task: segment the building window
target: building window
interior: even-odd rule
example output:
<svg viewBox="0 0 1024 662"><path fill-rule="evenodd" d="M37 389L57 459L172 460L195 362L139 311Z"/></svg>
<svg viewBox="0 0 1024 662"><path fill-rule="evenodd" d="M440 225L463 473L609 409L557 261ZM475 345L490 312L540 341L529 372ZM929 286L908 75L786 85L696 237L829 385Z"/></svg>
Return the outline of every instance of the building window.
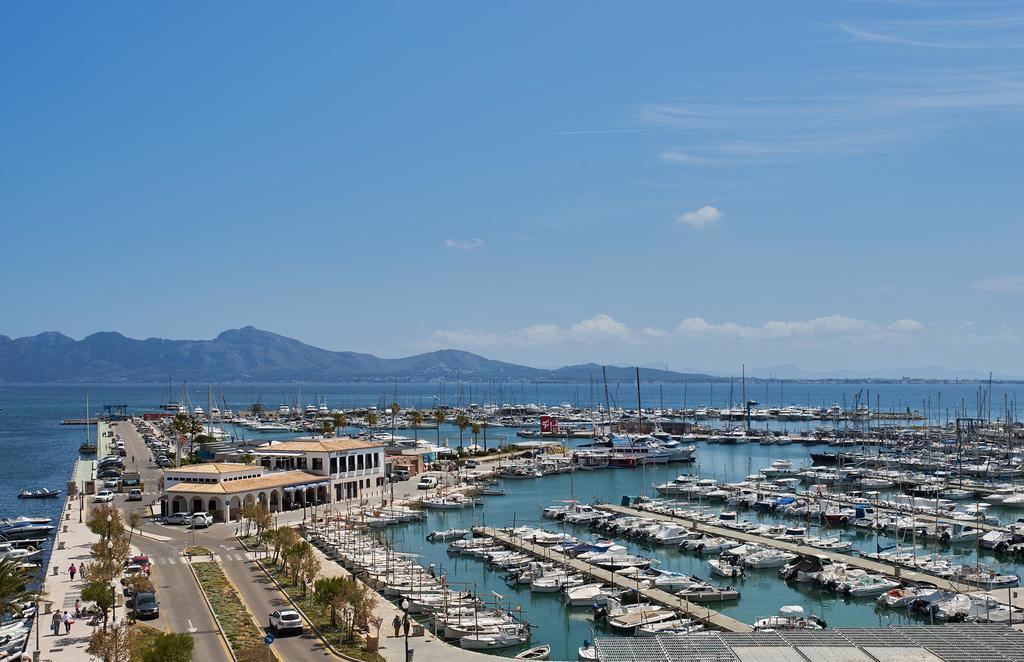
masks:
<svg viewBox="0 0 1024 662"><path fill-rule="evenodd" d="M373 468L379 468L380 455L379 453L375 453L372 455L373 459Z"/></svg>
<svg viewBox="0 0 1024 662"><path fill-rule="evenodd" d="M353 455L349 455L348 458L348 471L354 471L355 469L355 456Z"/></svg>
<svg viewBox="0 0 1024 662"><path fill-rule="evenodd" d="M297 459L297 466L299 469L303 469L303 470L307 468L307 459L304 457L302 457Z"/></svg>
<svg viewBox="0 0 1024 662"><path fill-rule="evenodd" d="M312 470L323 470L323 460L320 458L312 458Z"/></svg>
<svg viewBox="0 0 1024 662"><path fill-rule="evenodd" d="M334 457L330 457L330 474L334 474L338 473L338 458Z"/></svg>
<svg viewBox="0 0 1024 662"><path fill-rule="evenodd" d="M364 456L365 455L361 454L357 456L357 469L360 470L364 469Z"/></svg>

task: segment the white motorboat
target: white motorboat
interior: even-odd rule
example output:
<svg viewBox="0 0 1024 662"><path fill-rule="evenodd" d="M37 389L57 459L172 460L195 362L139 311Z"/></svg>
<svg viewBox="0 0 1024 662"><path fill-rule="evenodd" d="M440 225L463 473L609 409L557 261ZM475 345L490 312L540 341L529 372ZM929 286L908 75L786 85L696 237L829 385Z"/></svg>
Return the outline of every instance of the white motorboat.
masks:
<svg viewBox="0 0 1024 662"><path fill-rule="evenodd" d="M803 608L799 606L782 606L777 616L763 618L756 620L753 624L755 631L790 630L801 629L820 630L826 627L825 621L819 617L814 615L805 616Z"/></svg>
<svg viewBox="0 0 1024 662"><path fill-rule="evenodd" d="M470 531L466 529L459 529L453 528L448 530L438 531L433 531L427 535L427 539L433 541L449 541L463 539L469 535Z"/></svg>
<svg viewBox="0 0 1024 662"><path fill-rule="evenodd" d="M743 564L748 567L757 569L779 567L783 566L797 558L796 554L774 549L769 549L762 551L753 553L743 559Z"/></svg>
<svg viewBox="0 0 1024 662"><path fill-rule="evenodd" d="M727 560L721 559L713 559L708 561L712 573L723 577L730 578L742 577L744 573L743 566L734 564Z"/></svg>
<svg viewBox="0 0 1024 662"><path fill-rule="evenodd" d="M461 647L470 650L491 650L511 647L528 643L531 637L530 629L528 624L499 627L496 632L489 634L480 634L461 637L459 641Z"/></svg>

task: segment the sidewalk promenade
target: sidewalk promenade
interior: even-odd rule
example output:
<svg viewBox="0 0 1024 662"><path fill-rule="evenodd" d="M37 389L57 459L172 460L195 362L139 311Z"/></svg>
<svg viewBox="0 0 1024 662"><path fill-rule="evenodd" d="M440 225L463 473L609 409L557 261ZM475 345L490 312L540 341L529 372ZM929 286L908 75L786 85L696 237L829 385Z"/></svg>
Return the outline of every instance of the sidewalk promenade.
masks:
<svg viewBox="0 0 1024 662"><path fill-rule="evenodd" d="M85 523L79 523L79 500L71 496L65 503L55 538L44 582L45 596L40 600L39 637L40 660L56 662L65 661L82 661L90 658L86 651L92 630L85 618L78 619L72 627L69 635L65 635L63 625L56 637L50 630L51 611L58 610L62 613L66 610L73 617L75 604L85 584L78 573L72 582L66 569L73 563L77 566L90 560L90 548L97 538L87 527ZM33 633L25 652L33 652L36 648L36 633ZM122 605L118 595L119 607L115 611L118 618L122 616Z"/></svg>

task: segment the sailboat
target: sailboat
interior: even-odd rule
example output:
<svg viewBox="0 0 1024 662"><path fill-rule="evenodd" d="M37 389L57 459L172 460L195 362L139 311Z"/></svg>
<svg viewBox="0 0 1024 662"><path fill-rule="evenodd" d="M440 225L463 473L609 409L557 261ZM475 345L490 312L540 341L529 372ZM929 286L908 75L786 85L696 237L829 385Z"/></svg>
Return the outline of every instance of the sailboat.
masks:
<svg viewBox="0 0 1024 662"><path fill-rule="evenodd" d="M86 438L85 442L80 445L79 452L83 454L93 454L97 453L97 445L91 441L89 430L90 430L89 417L89 403L88 394L86 394L85 423Z"/></svg>

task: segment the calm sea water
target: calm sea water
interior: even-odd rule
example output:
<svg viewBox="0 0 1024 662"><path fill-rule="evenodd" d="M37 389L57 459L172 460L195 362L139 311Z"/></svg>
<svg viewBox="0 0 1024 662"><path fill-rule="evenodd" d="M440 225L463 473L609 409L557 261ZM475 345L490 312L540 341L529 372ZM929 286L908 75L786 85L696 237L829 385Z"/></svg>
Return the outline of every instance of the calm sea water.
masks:
<svg viewBox="0 0 1024 662"><path fill-rule="evenodd" d="M510 586L478 560L447 556L446 545L426 542L425 535L431 530L480 524L507 526L516 523L540 523L540 509L560 499L600 500L617 503L623 495L651 494L650 484L671 479L678 472L697 472L720 480L737 481L780 458L791 458L795 464L809 464L808 447L799 445L765 447L755 444L728 446L700 444L696 464L632 470L608 470L546 477L535 481L506 481L507 496L487 498L484 505L473 510L431 512L427 521L387 530L398 548L422 554L422 564L435 563L454 582L462 582L482 593L496 592L537 624L533 641L553 645L552 659L575 659L575 648L592 635L586 610L566 611L559 594L531 594L527 588ZM107 404L125 404L131 412L151 411L168 398L166 385L0 386L0 514L56 515L60 501L20 501L15 496L23 488L64 487L86 431L81 427L59 426L59 419L84 416L87 393L93 415ZM394 399L406 406L429 407L439 401L451 404L487 401L588 404L603 401L603 389L589 384L504 385L400 384L396 386L375 384L229 385L214 388L216 406L238 409L257 401L274 410L280 404L308 404L322 401L334 408L386 403ZM778 580L774 570L752 571L738 585L743 599L720 610L746 622L776 613L781 605L799 604L836 626L875 626L908 621L905 612L876 610L872 600L847 600L810 587L788 585ZM779 386L753 386L746 395L770 405L791 404L827 406L835 402L851 406L858 391L885 410L925 409L930 400L934 418L960 398L974 415L979 390L973 385L845 385L786 383L784 400L780 400ZM668 549L644 549L630 542L635 551L656 556L664 568L708 577L706 559ZM729 405L729 385L690 384L686 389L686 405ZM684 405L683 385L644 384L642 390L644 407ZM1002 416L1004 401L1014 403L1016 385L993 385L991 399L993 416ZM635 406L635 386L626 384L610 387L613 405ZM206 385L188 390L191 405L207 407ZM973 546L940 550L973 564ZM859 534L858 547L874 550L875 536ZM515 432L492 427L488 435L492 443ZM457 444L458 430L444 425L440 436ZM997 512L1004 520L1016 518L1013 512ZM1024 572L1024 568L1001 564L1003 569ZM735 387L732 402L740 402L739 386ZM571 531L582 538L591 535L583 529ZM174 388L173 399L181 397L181 389ZM420 432L433 439L434 430ZM551 528L564 525L545 521Z"/></svg>

